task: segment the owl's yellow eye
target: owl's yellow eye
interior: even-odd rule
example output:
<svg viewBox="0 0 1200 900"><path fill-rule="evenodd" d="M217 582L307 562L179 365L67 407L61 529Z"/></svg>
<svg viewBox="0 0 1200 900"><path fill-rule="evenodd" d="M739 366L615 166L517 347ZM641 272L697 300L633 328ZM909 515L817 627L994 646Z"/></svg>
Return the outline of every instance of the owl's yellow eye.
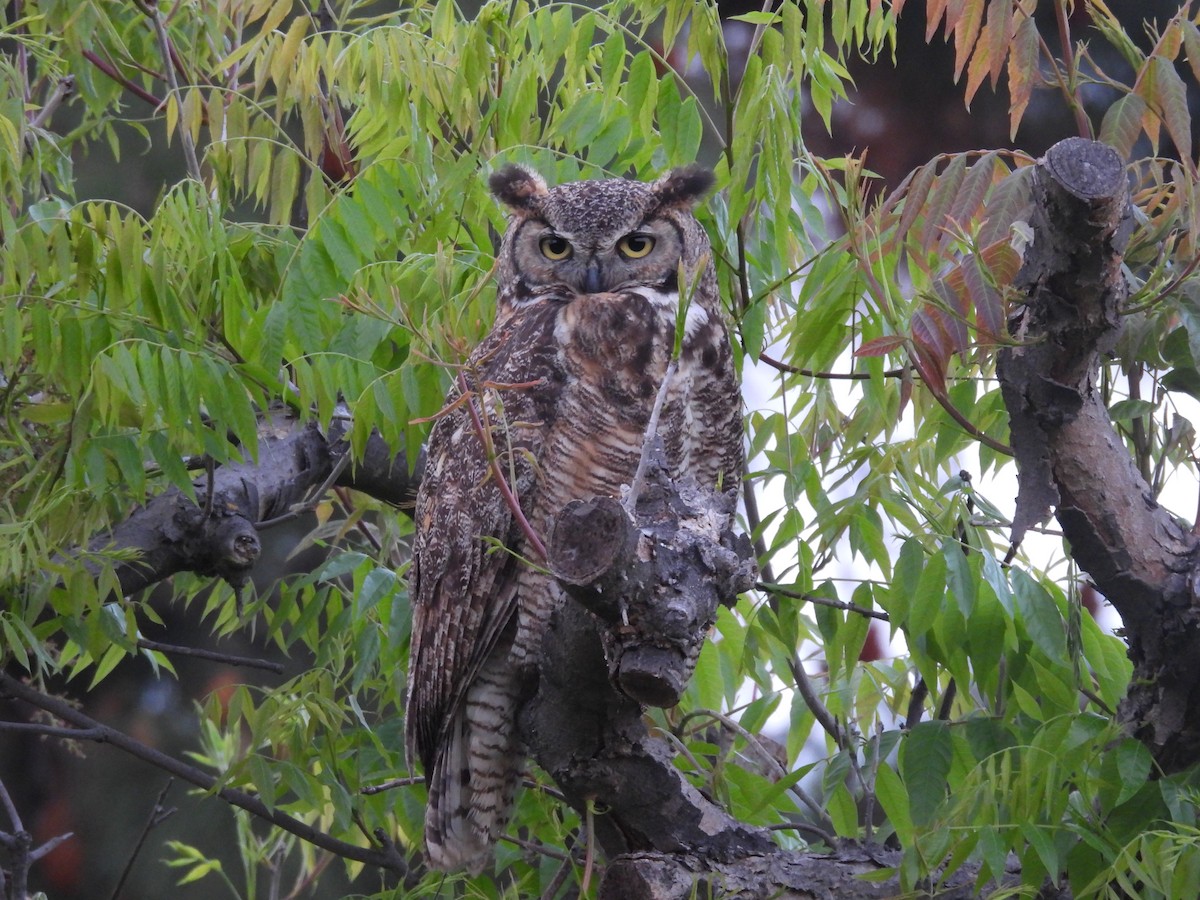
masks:
<svg viewBox="0 0 1200 900"><path fill-rule="evenodd" d="M565 239L556 235L548 235L540 239L540 249L543 255L550 260L557 261L569 258L572 254L571 244Z"/></svg>
<svg viewBox="0 0 1200 900"><path fill-rule="evenodd" d="M655 240L653 236L640 233L632 233L622 238L618 244L618 251L627 258L638 259L647 256L655 246Z"/></svg>

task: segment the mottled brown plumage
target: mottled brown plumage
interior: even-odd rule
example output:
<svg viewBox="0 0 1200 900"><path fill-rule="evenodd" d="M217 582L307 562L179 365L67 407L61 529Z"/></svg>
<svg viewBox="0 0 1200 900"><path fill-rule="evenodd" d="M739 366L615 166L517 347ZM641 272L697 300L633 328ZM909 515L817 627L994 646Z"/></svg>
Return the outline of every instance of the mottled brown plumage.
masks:
<svg viewBox="0 0 1200 900"><path fill-rule="evenodd" d="M558 585L522 560L535 555L494 478L486 443L534 531L545 536L552 517L572 499L619 494L636 469L650 412L673 351L681 277L690 300L678 369L669 387L659 425L673 469L711 485L738 481L743 463L740 397L706 235L690 211L711 184L711 175L696 167L675 170L652 184L620 179L578 182L548 188L537 174L511 165L491 177L492 192L513 211L498 259L498 313L493 330L471 356L465 371L467 398L456 387L429 437L428 461L417 502L411 589L414 615L406 726L410 760L421 760L429 788L425 843L432 866L480 871L507 822L523 763L515 717L535 671L544 626L563 595ZM472 404L483 428L475 427L468 403Z"/></svg>

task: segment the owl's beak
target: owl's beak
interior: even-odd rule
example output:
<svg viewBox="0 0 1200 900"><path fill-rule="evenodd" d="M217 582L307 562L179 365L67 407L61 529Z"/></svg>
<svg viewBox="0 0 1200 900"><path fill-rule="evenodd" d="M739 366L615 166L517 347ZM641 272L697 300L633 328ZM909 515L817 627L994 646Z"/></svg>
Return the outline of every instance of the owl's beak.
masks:
<svg viewBox="0 0 1200 900"><path fill-rule="evenodd" d="M588 265L585 271L584 284L584 289L586 293L599 293L602 289L602 284L601 271L599 262L593 259Z"/></svg>

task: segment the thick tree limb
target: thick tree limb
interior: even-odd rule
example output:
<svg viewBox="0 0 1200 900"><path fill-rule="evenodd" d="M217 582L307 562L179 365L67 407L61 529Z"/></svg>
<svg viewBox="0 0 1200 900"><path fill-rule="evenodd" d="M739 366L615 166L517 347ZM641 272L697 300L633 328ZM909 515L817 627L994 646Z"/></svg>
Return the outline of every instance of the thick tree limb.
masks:
<svg viewBox="0 0 1200 900"><path fill-rule="evenodd" d="M1123 616L1135 671L1120 715L1166 771L1175 771L1200 760L1200 629L1197 614L1197 540L1160 507L1112 427L1097 386L1101 358L1114 344L1120 328L1119 311L1127 290L1121 271L1122 255L1130 229L1130 206L1124 166L1111 148L1075 137L1055 145L1038 164L1034 180L1034 240L1017 281L1028 297L1009 325L1019 345L1001 352L997 365L1021 474L1014 539L1053 508L1076 560Z"/></svg>
<svg viewBox="0 0 1200 900"><path fill-rule="evenodd" d="M134 551L131 558L116 561L114 568L123 593L129 595L184 570L219 577L238 587L245 582L261 550L256 526L265 521L278 518L319 499L327 486L348 486L411 512L422 461L411 475L404 454L392 452L376 434L369 439L362 459L354 465L341 464L350 448L342 439L349 429L349 416L337 418L327 433L280 406L267 411L260 420L259 462L230 463L212 470L210 498L208 476L196 480L194 489L198 504L174 487L152 500L107 534L94 539L90 550Z"/></svg>
<svg viewBox="0 0 1200 900"><path fill-rule="evenodd" d="M609 860L599 896L616 900L681 900L698 896L809 898L883 898L897 895L898 881L868 882L858 876L899 865L899 852L849 843L821 853L781 852L765 830L741 824L690 784L673 762L673 749L646 729L642 704L673 706L680 699L720 602L729 602L754 583L753 555L746 539L732 534L733 498L697 488L694 482L672 483L665 475L660 449L638 501L635 520L614 498L572 502L556 520L548 543L549 565L572 599L555 612L545 639L536 694L521 713L522 732L536 759L558 784L570 804L582 812L590 811L593 833ZM939 891L938 897L975 897L969 870Z"/></svg>

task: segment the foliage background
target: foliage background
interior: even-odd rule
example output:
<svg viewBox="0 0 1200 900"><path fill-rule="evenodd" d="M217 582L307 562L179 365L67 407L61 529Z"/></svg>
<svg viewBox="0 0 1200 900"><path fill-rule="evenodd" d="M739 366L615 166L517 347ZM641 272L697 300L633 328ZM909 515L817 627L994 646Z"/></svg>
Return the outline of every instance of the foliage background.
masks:
<svg viewBox="0 0 1200 900"><path fill-rule="evenodd" d="M92 712L352 841L380 826L406 843L418 841L424 794L418 785L365 796L360 788L408 776L399 738L408 622L403 580L407 521L361 496L324 497L296 527L270 535L279 557L240 605L230 587L187 575L145 596L119 598L64 548L83 546L169 484L191 491L198 453L219 462L255 452L255 409L282 400L329 423L343 397L353 412L356 447L373 431L414 452L458 362L490 325L490 255L503 215L485 192L485 172L511 159L532 163L552 181L633 172L646 177L699 157L715 166L720 190L705 211L744 367L769 374L770 394L747 410L757 496L746 523L763 542L764 578L789 592L748 596L720 622L685 703L659 720L681 747L680 764L744 820L779 826L785 846L827 835L899 840L907 884L949 854L996 872L1013 849L1031 886L1064 869L1079 894L1128 870L1165 893L1199 879L1193 786L1185 776L1152 781L1149 754L1110 726L1129 671L1120 644L1084 613L1079 578L1061 558L1002 569L1011 506L985 480L1005 469L1006 417L991 373L1019 245L1020 171L1055 138L1090 128L1131 159L1142 218L1129 255L1135 312L1108 374L1114 415L1155 488L1177 467L1194 470L1191 423L1173 398L1198 391L1199 333L1191 284L1196 183L1189 104L1200 38L1191 7L1165 3L1122 19L1117 3L907 4L863 2L785 3L773 13L679 3L414 5L241 2L128 5L42 1L6 9L0 118L4 302L0 310L0 541L0 621L6 666L86 696ZM163 781L109 750L4 737L0 775L42 838L77 831L36 874L58 898L114 883ZM155 827L124 896L161 896L180 877L183 896L256 895L379 891L379 882L207 801ZM583 878L578 818L538 791L525 791L518 813L521 843L500 846L501 881L480 878L464 892L539 895L563 872ZM136 648L138 635L285 658L285 675L265 679ZM905 643L886 647L861 613L800 601L807 596L884 612ZM817 687L824 719L792 688L799 664ZM782 723L778 748L752 737ZM961 78L929 79L940 60Z"/></svg>

